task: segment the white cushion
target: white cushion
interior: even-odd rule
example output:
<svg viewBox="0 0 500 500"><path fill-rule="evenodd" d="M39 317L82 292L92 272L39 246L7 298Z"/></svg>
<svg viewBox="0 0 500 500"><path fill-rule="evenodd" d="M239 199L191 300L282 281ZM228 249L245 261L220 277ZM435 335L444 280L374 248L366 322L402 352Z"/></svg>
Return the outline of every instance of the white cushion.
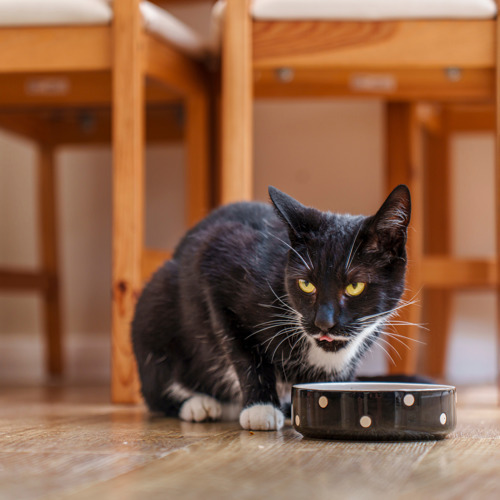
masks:
<svg viewBox="0 0 500 500"><path fill-rule="evenodd" d="M140 5L141 12L143 16L145 27L147 31L168 41L180 49L194 56L201 56L206 50L206 44L201 37L196 32L163 9L147 1L143 1Z"/></svg>
<svg viewBox="0 0 500 500"><path fill-rule="evenodd" d="M107 0L0 0L0 26L4 27L62 25L108 24L112 18L112 9Z"/></svg>
<svg viewBox="0 0 500 500"><path fill-rule="evenodd" d="M495 0L253 0L252 9L252 17L258 20L383 20L406 19L447 19L462 18L471 19L492 18L496 16L497 9Z"/></svg>
<svg viewBox="0 0 500 500"><path fill-rule="evenodd" d="M111 22L113 15L111 0L0 0L0 27L43 26L96 25L106 25ZM202 55L206 47L200 36L166 11L147 1L142 1L140 7L146 30L166 40L185 52L197 56Z"/></svg>

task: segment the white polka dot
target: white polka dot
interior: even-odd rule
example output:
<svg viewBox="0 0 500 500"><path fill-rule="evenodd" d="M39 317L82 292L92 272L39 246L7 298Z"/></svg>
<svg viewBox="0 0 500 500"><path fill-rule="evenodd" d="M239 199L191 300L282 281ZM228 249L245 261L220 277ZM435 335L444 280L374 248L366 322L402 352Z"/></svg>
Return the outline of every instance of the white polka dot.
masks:
<svg viewBox="0 0 500 500"><path fill-rule="evenodd" d="M445 425L447 421L447 418L446 413L443 412L440 416L440 423L443 425Z"/></svg>
<svg viewBox="0 0 500 500"><path fill-rule="evenodd" d="M415 399L413 395L411 394L406 394L403 399L403 403L407 406L411 406L415 403Z"/></svg>
<svg viewBox="0 0 500 500"><path fill-rule="evenodd" d="M295 417L295 422L296 426L300 426L300 418L298 414Z"/></svg>
<svg viewBox="0 0 500 500"><path fill-rule="evenodd" d="M321 408L326 408L328 404L328 400L325 396L321 396L319 399L318 403Z"/></svg>
<svg viewBox="0 0 500 500"><path fill-rule="evenodd" d="M372 422L372 420L369 416L365 415L363 416L362 416L360 420L360 424L363 428L367 428L371 426Z"/></svg>

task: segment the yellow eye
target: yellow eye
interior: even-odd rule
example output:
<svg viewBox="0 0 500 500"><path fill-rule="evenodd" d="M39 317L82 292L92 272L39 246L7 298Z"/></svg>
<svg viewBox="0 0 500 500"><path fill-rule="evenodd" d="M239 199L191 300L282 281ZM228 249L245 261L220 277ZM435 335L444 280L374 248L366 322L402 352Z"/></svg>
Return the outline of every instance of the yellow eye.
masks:
<svg viewBox="0 0 500 500"><path fill-rule="evenodd" d="M311 294L315 292L316 288L313 284L308 281L303 279L299 279L298 282L299 287L303 292L307 294Z"/></svg>
<svg viewBox="0 0 500 500"><path fill-rule="evenodd" d="M347 286L345 290L346 294L350 296L359 296L364 290L366 286L366 284L362 282L358 282L356 283L352 283Z"/></svg>

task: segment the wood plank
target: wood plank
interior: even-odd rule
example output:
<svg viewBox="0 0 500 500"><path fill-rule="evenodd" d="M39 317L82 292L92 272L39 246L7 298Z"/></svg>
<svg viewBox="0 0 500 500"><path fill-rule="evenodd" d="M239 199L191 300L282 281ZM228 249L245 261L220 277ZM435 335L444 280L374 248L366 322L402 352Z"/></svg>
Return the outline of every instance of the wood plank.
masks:
<svg viewBox="0 0 500 500"><path fill-rule="evenodd" d="M253 95L251 21L249 12L250 4L249 0L229 0L226 7L225 20L223 29L222 80L221 176L221 185L220 202L224 204L236 201L253 199Z"/></svg>
<svg viewBox="0 0 500 500"><path fill-rule="evenodd" d="M495 205L496 256L497 264L496 276L497 312L497 339L496 348L497 370L498 404L500 405L500 16L497 16L496 25L496 89L495 111L496 115L495 148Z"/></svg>
<svg viewBox="0 0 500 500"><path fill-rule="evenodd" d="M49 142L39 145L38 156L38 195L39 233L41 265L49 280L49 285L42 294L43 328L45 339L45 363L47 373L53 376L61 376L64 370L63 349L61 297L60 290L60 276L57 223L57 183L54 156L54 147Z"/></svg>
<svg viewBox="0 0 500 500"><path fill-rule="evenodd" d="M57 107L101 106L111 104L111 71L91 71L93 72L19 73L5 74L0 76L0 108L4 109L34 107L40 108ZM146 90L146 98L149 103L168 103L179 99L178 95L173 93L157 82L149 81Z"/></svg>
<svg viewBox="0 0 500 500"><path fill-rule="evenodd" d="M398 319L409 324L397 328L398 333L410 340L419 340L419 329L417 325L421 323L421 311L418 304L411 304L415 299L419 299L418 294L421 288L421 267L423 252L423 173L421 134L417 106L412 104L389 102L387 106L386 127L386 179L387 193L399 184L406 184L410 189L412 201L412 210L407 242L408 262L406 285L406 291L402 299L410 304L401 309ZM389 373L416 374L418 355L418 344L410 342L412 348L402 349L401 343L394 337L387 340L399 354L393 357L394 362L389 365Z"/></svg>
<svg viewBox="0 0 500 500"><path fill-rule="evenodd" d="M434 256L426 256L422 264L422 281L426 287L440 289L490 289L496 287L497 283L497 266L494 259L461 259L448 257Z"/></svg>
<svg viewBox="0 0 500 500"><path fill-rule="evenodd" d="M61 27L23 27L7 28L3 27L0 31L0 45L3 49L0 53L0 73L24 72L83 71L110 70L111 65L112 51L111 28L107 26L81 26Z"/></svg>
<svg viewBox="0 0 500 500"><path fill-rule="evenodd" d="M453 132L495 132L496 124L495 108L493 104L485 105L457 105L449 105L446 110L449 130Z"/></svg>
<svg viewBox="0 0 500 500"><path fill-rule="evenodd" d="M36 142L40 141L44 141L48 139L48 132L47 128L43 126L42 121L28 113L0 113L0 128L25 138L30 139Z"/></svg>
<svg viewBox="0 0 500 500"><path fill-rule="evenodd" d="M493 99L495 84L494 69L464 69L457 80L451 80L443 68L427 68L411 69L388 67L379 69L350 67L344 68L323 67L325 68L293 66L280 66L271 68L256 69L254 77L255 94L257 98L351 97L362 98L372 98L377 97L386 99L419 101L424 100L455 101L484 101Z"/></svg>
<svg viewBox="0 0 500 500"><path fill-rule="evenodd" d="M140 401L138 376L131 343L130 328L136 301L142 287L141 264L144 235L144 86L145 77L142 61L142 21L139 11L139 0L124 0L114 3L114 16L113 107L113 218L112 281L113 298L112 311L112 400L116 403L135 403Z"/></svg>
<svg viewBox="0 0 500 500"><path fill-rule="evenodd" d="M61 110L52 110L32 112L0 112L0 127L18 135L41 142L49 141L56 146L65 145L111 143L111 114L109 109L101 108L91 108L79 109L65 108ZM179 142L183 140L185 135L182 125L182 112L180 106L157 106L146 109L146 140L150 143L164 143Z"/></svg>
<svg viewBox="0 0 500 500"><path fill-rule="evenodd" d="M452 219L451 202L451 171L449 145L449 129L448 112L435 105L435 116L440 117L440 123L432 127L426 127L423 132L424 138L425 171L424 176L424 251L426 255L437 256L444 258L449 257L451 253L451 223ZM423 314L424 322L430 331L425 350L425 374L440 380L444 376L451 325L452 311L452 289L427 289L423 281L424 289Z"/></svg>
<svg viewBox="0 0 500 500"><path fill-rule="evenodd" d="M374 69L379 67L434 68L454 67L467 68L495 68L495 20L433 20L425 21L264 21L253 22L253 54L254 68L258 69L281 66L328 67L365 67Z"/></svg>
<svg viewBox="0 0 500 500"><path fill-rule="evenodd" d="M19 291L29 291L36 290L41 291L46 290L49 286L50 278L45 272L33 271L27 271L1 268L0 271L0 291L4 290Z"/></svg>
<svg viewBox="0 0 500 500"><path fill-rule="evenodd" d="M298 500L308 496L314 486L314 499L342 498L350 499L455 498L496 498L500 485L498 466L500 459L500 409L494 405L495 387L458 388L458 422L456 431L443 441L391 442L350 442L304 439L292 429L289 420L281 432L251 432L240 430L236 422L190 424L171 418L151 417L143 406L128 407L108 404L108 387L40 387L33 388L1 388L0 397L0 498L143 498L146 492L149 498L253 499L257 498Z"/></svg>
<svg viewBox="0 0 500 500"><path fill-rule="evenodd" d="M205 217L213 207L212 190L212 180L210 158L209 125L209 103L207 91L189 95L186 104L187 111L186 130L186 140L187 162L185 171L186 187L186 223L189 228Z"/></svg>
<svg viewBox="0 0 500 500"><path fill-rule="evenodd" d="M186 96L192 93L205 92L208 77L198 62L173 47L167 43L159 40L151 35L144 33L143 35L145 72L148 77L161 83L179 96Z"/></svg>

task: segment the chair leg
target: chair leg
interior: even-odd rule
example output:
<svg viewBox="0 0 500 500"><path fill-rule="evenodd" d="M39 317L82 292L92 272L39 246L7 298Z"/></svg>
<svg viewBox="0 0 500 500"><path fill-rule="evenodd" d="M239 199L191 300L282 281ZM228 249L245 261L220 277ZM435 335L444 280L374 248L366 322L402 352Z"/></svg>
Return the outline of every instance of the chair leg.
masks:
<svg viewBox="0 0 500 500"><path fill-rule="evenodd" d="M496 124L496 129L495 140L496 144L495 153L495 184L496 216L496 255L497 271L496 282L497 304L497 336L496 343L497 365L497 381L498 403L500 406L500 51L499 47L500 43L500 16L496 17L496 40L497 45L496 56L496 98L495 102Z"/></svg>
<svg viewBox="0 0 500 500"><path fill-rule="evenodd" d="M449 256L451 251L451 219L450 180L449 129L447 122L446 110L438 110L439 116L438 127L432 130L428 129L425 135L425 219L424 223L425 231L424 251L426 255ZM444 376L448 342L451 325L452 294L451 290L427 289L424 295L424 310L425 322L429 329L426 336L426 355L425 372L431 377L440 379Z"/></svg>
<svg viewBox="0 0 500 500"><path fill-rule="evenodd" d="M186 100L187 112L186 134L187 154L187 164L186 181L187 191L186 210L188 226L192 226L208 214L213 205L210 169L209 136L209 105L208 94L200 92L188 96Z"/></svg>
<svg viewBox="0 0 500 500"><path fill-rule="evenodd" d="M250 9L250 0L228 0L226 9L223 38L222 71L222 136L221 203L253 199L253 160L252 156L253 116L253 85L251 24Z"/></svg>
<svg viewBox="0 0 500 500"><path fill-rule="evenodd" d="M142 287L141 272L141 264L144 236L144 145L145 111L144 107L145 81L141 59L141 20L138 11L138 0L123 0L114 3L113 100L112 132L113 144L113 203L112 298L112 401L116 403L134 403L140 401L138 374L132 348L130 329L136 301Z"/></svg>
<svg viewBox="0 0 500 500"><path fill-rule="evenodd" d="M409 187L412 197L412 213L407 245L409 260L407 279L407 292L402 299L412 302L419 298L420 286L420 266L422 259L422 175L421 138L420 127L417 110L417 105L409 103L388 103L387 108L386 136L387 168L387 182L388 190L392 190L397 184L404 183ZM398 319L409 324L398 327L396 336L388 337L393 351L399 354L391 354L394 362L389 368L389 373L400 373L411 374L416 372L418 352L416 340L419 336L419 330L416 324L420 323L421 310L419 304L412 304L402 308Z"/></svg>
<svg viewBox="0 0 500 500"><path fill-rule="evenodd" d="M56 184L53 145L44 143L39 146L38 168L39 172L39 217L41 256L41 262L42 272L47 276L47 286L42 292L43 315L43 322L46 341L46 371L53 376L62 375L64 367L62 349L61 314L59 279L58 250L58 242L56 212Z"/></svg>

